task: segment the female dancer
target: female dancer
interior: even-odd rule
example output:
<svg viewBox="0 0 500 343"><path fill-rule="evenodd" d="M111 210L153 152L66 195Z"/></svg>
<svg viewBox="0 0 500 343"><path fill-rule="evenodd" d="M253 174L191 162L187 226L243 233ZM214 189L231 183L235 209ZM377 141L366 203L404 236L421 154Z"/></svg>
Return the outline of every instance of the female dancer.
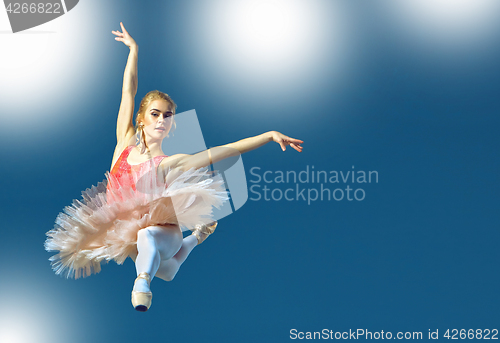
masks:
<svg viewBox="0 0 500 343"><path fill-rule="evenodd" d="M221 177L211 175L206 167L223 159L255 149L271 141L279 143L283 151L288 144L301 153L301 141L273 131L205 151L194 155L180 154L166 157L161 148L163 139L167 136L174 122L176 105L167 94L157 91L149 92L141 101L136 119L136 129L133 124L134 100L138 84L137 71L138 45L120 22L122 31L112 31L116 40L124 43L130 50L124 74L122 96L116 128L117 142L113 157L111 171L104 182L82 193L84 202L75 202L57 217L55 228L47 233L49 237L44 245L48 251L60 251L50 259L57 274L64 272L77 278L99 272L101 260L114 260L120 265L129 256L135 261L137 275L132 292L132 304L137 311L147 311L151 305L152 295L149 282L156 276L170 282L192 250L214 232L217 222L211 221L212 206L219 207L227 198ZM183 239L181 228L193 230L192 234Z"/></svg>

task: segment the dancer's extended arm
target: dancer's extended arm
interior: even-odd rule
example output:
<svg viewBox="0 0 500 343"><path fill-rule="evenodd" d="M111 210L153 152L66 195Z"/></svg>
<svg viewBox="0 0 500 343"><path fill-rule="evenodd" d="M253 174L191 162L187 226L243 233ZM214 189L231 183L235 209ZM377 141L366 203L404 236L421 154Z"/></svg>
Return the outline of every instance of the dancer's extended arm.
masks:
<svg viewBox="0 0 500 343"><path fill-rule="evenodd" d="M116 35L115 40L123 42L130 49L128 58L124 73L122 91L122 97L118 115L116 130L117 142L112 164L112 166L135 133L133 122L134 104L134 99L137 92L138 84L138 73L137 69L138 53L138 46L135 41L126 30L121 22L120 24L123 32L117 31L112 31L112 33Z"/></svg>
<svg viewBox="0 0 500 343"><path fill-rule="evenodd" d="M303 141L286 136L276 131L270 131L257 136L252 137L240 140L236 142L212 148L193 155L183 155L178 160L178 166L186 170L193 168L197 169L220 161L229 157L237 156L260 147L271 141L277 142L285 152L287 144L296 150L300 152L302 151L302 145Z"/></svg>

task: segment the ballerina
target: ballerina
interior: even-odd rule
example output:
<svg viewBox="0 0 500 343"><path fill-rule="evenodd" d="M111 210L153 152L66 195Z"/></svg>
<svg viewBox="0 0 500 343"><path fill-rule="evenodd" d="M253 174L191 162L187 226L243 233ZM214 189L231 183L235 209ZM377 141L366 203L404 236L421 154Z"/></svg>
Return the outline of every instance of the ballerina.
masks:
<svg viewBox="0 0 500 343"><path fill-rule="evenodd" d="M84 277L100 272L100 262L113 260L121 265L128 256L135 262L136 276L132 292L132 304L136 310L143 312L150 308L152 300L150 284L154 277L169 281L173 280L179 269L193 249L213 233L217 225L212 216L212 207L218 208L228 199L223 180L219 174L210 172L206 167L224 159L253 150L271 141L277 142L284 152L288 145L301 153L303 141L286 136L276 131L272 131L204 151L193 155L181 154L166 156L162 150L162 142L175 124L176 104L168 95L159 91L150 91L141 101L136 118L136 126L133 125L134 103L138 82L137 71L138 45L120 22L121 31L112 31L116 40L124 43L130 50L124 74L122 93L116 128L117 143L114 152L110 172L106 174L106 180L83 192L83 200L75 202L58 215L54 229L48 232L45 247L47 251L58 251L50 259L56 274L65 273L67 277ZM182 231L191 230L192 234L183 238Z"/></svg>

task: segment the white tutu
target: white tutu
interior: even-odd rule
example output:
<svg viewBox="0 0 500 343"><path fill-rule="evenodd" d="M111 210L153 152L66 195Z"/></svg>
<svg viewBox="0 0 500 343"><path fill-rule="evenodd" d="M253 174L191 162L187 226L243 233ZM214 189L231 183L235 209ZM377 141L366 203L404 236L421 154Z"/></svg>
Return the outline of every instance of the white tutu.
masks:
<svg viewBox="0 0 500 343"><path fill-rule="evenodd" d="M74 200L72 205L67 207L58 215L54 229L48 232L45 247L47 251L57 251L58 253L49 259L56 274L64 274L68 277L85 277L100 271L100 262L114 260L121 265L128 256L133 256L137 254L136 244L138 231L149 226L157 225L164 226L178 226L182 231L194 229L194 225L202 223L209 224L212 220L212 206L219 208L228 198L222 178L219 174L214 175L205 168L197 169L192 168L184 172L180 169L169 170L163 183L158 182L156 172L148 173L136 182L136 187L122 186L115 177L106 172L106 180L82 192L83 201Z"/></svg>

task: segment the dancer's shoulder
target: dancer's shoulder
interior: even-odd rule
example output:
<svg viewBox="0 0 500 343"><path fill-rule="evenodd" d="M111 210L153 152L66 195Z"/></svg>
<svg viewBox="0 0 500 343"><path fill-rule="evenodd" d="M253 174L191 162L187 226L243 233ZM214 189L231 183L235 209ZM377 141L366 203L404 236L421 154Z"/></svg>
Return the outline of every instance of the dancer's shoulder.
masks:
<svg viewBox="0 0 500 343"><path fill-rule="evenodd" d="M191 155L185 154L176 154L174 155L168 156L164 158L163 159L160 164L159 167L165 170L170 169L174 169L182 166L182 162L184 161L186 157Z"/></svg>

